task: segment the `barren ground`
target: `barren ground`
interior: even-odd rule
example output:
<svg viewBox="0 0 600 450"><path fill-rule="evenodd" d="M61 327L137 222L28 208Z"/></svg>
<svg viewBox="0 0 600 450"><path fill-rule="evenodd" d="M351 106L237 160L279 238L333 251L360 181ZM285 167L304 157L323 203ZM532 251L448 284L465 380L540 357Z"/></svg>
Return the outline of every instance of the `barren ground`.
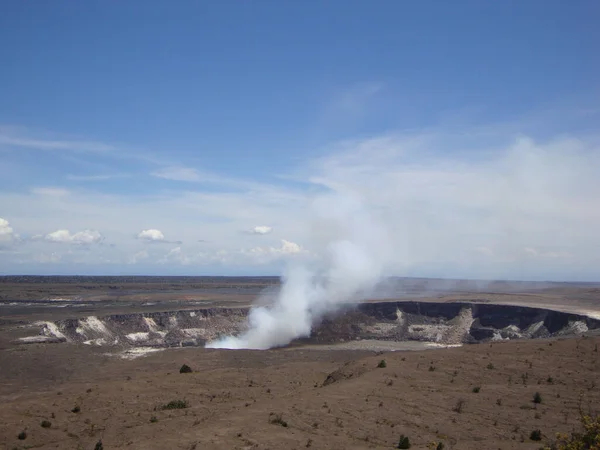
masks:
<svg viewBox="0 0 600 450"><path fill-rule="evenodd" d="M427 448L431 442L443 442L446 449L538 448L558 431L569 431L578 424L579 410L595 409L600 403L600 336L591 334L573 338L518 341L463 346L459 348L379 353L369 350L324 350L298 346L266 351L231 351L196 348L169 349L134 360L122 360L105 354L106 349L70 344L12 345L6 337L0 341L0 449L27 448L91 449L102 439L103 449L291 449L295 448L338 449L395 448L402 433L410 438L413 449ZM532 305L546 303L557 309L600 311L600 299L596 286L555 286L538 292L456 292L429 297L454 302L469 297L481 301ZM21 307L3 315L0 336L27 318L73 315L76 308L41 308L31 313ZM221 294L210 292L188 294L192 296L204 295L214 303L227 298L236 303L255 294L238 294L227 291ZM160 407L173 400L186 400L188 408L164 410ZM533 429L541 429L543 443L528 440ZM186 362L195 372L180 375L179 367ZM163 295L149 290L148 296L176 299L176 294ZM11 297L19 288L12 285L3 298ZM541 393L542 403L532 403L535 392ZM113 300L108 310L122 307ZM40 425L45 419L52 425L46 429ZM23 441L17 437L24 429L27 436ZM382 358L387 367L377 367ZM280 423L272 423L280 415Z"/></svg>

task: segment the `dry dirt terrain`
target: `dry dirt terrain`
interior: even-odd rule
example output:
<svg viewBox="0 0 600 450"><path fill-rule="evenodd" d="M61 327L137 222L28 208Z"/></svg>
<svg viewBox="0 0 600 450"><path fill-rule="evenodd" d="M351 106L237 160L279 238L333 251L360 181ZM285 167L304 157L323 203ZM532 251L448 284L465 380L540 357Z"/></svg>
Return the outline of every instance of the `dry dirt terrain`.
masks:
<svg viewBox="0 0 600 450"><path fill-rule="evenodd" d="M3 385L0 413L0 449L29 448L92 449L101 439L104 449L130 448L135 449L302 449L338 449L394 448L401 434L408 436L414 449L441 442L453 449L539 448L542 443L529 440L531 430L540 429L545 440L558 431L568 431L577 426L579 412L600 405L600 338L591 336L558 340L537 340L473 345L450 349L385 353L287 349L264 351L229 351L194 348L163 351L129 362L89 352L78 352L59 345L29 345L2 355L3 372L10 371L11 386ZM184 409L161 409L170 402L180 400L188 404ZM188 363L195 372L179 374L181 364ZM541 404L532 402L536 391L541 394ZM25 441L17 439L22 430L27 434ZM47 428L40 426L45 419L52 425ZM377 367L382 359L387 363L385 368Z"/></svg>
<svg viewBox="0 0 600 450"><path fill-rule="evenodd" d="M73 307L71 298L63 308L26 303L37 298L17 297L18 282L10 281L2 293L6 306L0 312L0 449L50 448L67 449L103 449L340 449L397 448L401 434L409 437L413 449L435 448L442 442L445 449L538 449L560 431L567 432L578 427L580 411L598 412L600 401L600 337L598 328L575 336L479 343L455 348L386 352L375 351L368 345L359 346L294 344L290 347L264 351L213 350L196 347L163 349L134 360L122 360L106 348L72 343L15 345L11 333L28 320L46 320L117 311L146 311L169 305L174 309L197 308L200 296L210 304L243 304L256 295L271 279L238 283L233 289L227 282L194 290L187 282L175 289L171 280L168 292L136 287L114 299L105 285L87 290L81 280L43 287L34 279L25 289L38 292L38 300L78 291L84 302L99 302L83 309ZM458 290L419 296L422 301L541 305L557 310L600 312L598 286L552 285L532 289L521 286L515 293L500 289L481 291ZM531 441L531 432L540 429L542 441ZM183 363L191 366L193 373L178 373ZM112 281L101 281L112 285L111 290L124 290ZM540 394L539 403L533 402L536 392Z"/></svg>

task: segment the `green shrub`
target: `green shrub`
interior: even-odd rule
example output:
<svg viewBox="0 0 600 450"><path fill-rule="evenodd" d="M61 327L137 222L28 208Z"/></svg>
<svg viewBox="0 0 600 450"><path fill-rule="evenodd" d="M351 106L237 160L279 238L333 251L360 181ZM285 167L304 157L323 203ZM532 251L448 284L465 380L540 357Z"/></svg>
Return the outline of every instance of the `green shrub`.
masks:
<svg viewBox="0 0 600 450"><path fill-rule="evenodd" d="M80 408L77 404L71 411L73 413L78 413L80 412Z"/></svg>
<svg viewBox="0 0 600 450"><path fill-rule="evenodd" d="M183 364L180 369L179 372L182 373L192 373L193 371L189 365Z"/></svg>
<svg viewBox="0 0 600 450"><path fill-rule="evenodd" d="M47 420L43 420L41 423L41 427L46 428L50 428L52 423Z"/></svg>
<svg viewBox="0 0 600 450"><path fill-rule="evenodd" d="M379 363L377 367L380 368L386 368L387 366L386 361L382 359Z"/></svg>
<svg viewBox="0 0 600 450"><path fill-rule="evenodd" d="M27 434L25 430L24 430L20 432L17 437L18 437L19 440L25 440L27 438Z"/></svg>
<svg viewBox="0 0 600 450"><path fill-rule="evenodd" d="M277 414L271 413L269 419L269 423L279 425L283 427L288 427L288 423L283 419L281 414Z"/></svg>
<svg viewBox="0 0 600 450"><path fill-rule="evenodd" d="M474 388L473 386L472 392L475 393L479 393L481 388L479 387L481 386L475 386Z"/></svg>
<svg viewBox="0 0 600 450"><path fill-rule="evenodd" d="M188 402L185 400L173 400L168 403L162 406L160 409L164 410L183 409L188 408L189 406Z"/></svg>
<svg viewBox="0 0 600 450"><path fill-rule="evenodd" d="M404 435L401 435L397 447L399 449L410 449L411 447L410 441L408 437Z"/></svg>
<svg viewBox="0 0 600 450"><path fill-rule="evenodd" d="M533 441L541 441L542 437L542 434L540 430L538 429L531 431L529 438Z"/></svg>
<svg viewBox="0 0 600 450"><path fill-rule="evenodd" d="M496 367L491 363L490 362L487 366L487 369L492 370Z"/></svg>
<svg viewBox="0 0 600 450"><path fill-rule="evenodd" d="M542 398L540 393L538 392L536 392L533 397L533 402L537 404L543 403L542 402Z"/></svg>

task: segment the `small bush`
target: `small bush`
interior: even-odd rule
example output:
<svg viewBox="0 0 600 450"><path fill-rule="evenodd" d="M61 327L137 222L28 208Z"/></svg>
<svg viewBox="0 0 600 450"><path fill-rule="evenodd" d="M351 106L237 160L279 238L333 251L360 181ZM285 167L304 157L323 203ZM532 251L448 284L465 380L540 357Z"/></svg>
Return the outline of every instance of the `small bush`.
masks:
<svg viewBox="0 0 600 450"><path fill-rule="evenodd" d="M439 442L436 448L436 450L444 450L445 446L443 442Z"/></svg>
<svg viewBox="0 0 600 450"><path fill-rule="evenodd" d="M397 448L400 449L410 449L411 447L410 441L408 437L401 434Z"/></svg>
<svg viewBox="0 0 600 450"><path fill-rule="evenodd" d="M490 362L487 366L487 369L492 370L496 367L491 363Z"/></svg>
<svg viewBox="0 0 600 450"><path fill-rule="evenodd" d="M158 418L155 416L153 416L150 418L150 422L153 423L154 423L158 422Z"/></svg>
<svg viewBox="0 0 600 450"><path fill-rule="evenodd" d="M183 409L188 408L189 406L188 402L185 400L173 400L168 403L162 406L160 409L164 410Z"/></svg>
<svg viewBox="0 0 600 450"><path fill-rule="evenodd" d="M498 406L502 406L502 399L500 398L499 397L496 401L496 403Z"/></svg>
<svg viewBox="0 0 600 450"><path fill-rule="evenodd" d="M542 434L540 430L538 429L531 431L529 438L533 441L541 441L542 437Z"/></svg>
<svg viewBox="0 0 600 450"><path fill-rule="evenodd" d="M193 371L189 365L183 364L180 369L179 372L180 373L192 373Z"/></svg>
<svg viewBox="0 0 600 450"><path fill-rule="evenodd" d="M287 428L288 427L288 423L283 419L281 414L277 414L271 413L269 419L269 423L282 426Z"/></svg>
<svg viewBox="0 0 600 450"><path fill-rule="evenodd" d="M540 393L538 392L536 392L533 397L533 403L538 404L542 403L542 398Z"/></svg>
<svg viewBox="0 0 600 450"><path fill-rule="evenodd" d="M481 386L475 386L474 388L473 386L472 392L475 393L479 393L481 388L479 387Z"/></svg>
<svg viewBox="0 0 600 450"><path fill-rule="evenodd" d="M18 437L19 440L25 440L27 438L27 434L25 430L23 430L23 431L19 433L17 437Z"/></svg>
<svg viewBox="0 0 600 450"><path fill-rule="evenodd" d="M81 409L80 408L77 404L71 411L73 413L79 413Z"/></svg>
<svg viewBox="0 0 600 450"><path fill-rule="evenodd" d="M386 368L387 366L386 361L382 359L378 364L377 368Z"/></svg>
<svg viewBox="0 0 600 450"><path fill-rule="evenodd" d="M94 448L94 450L103 450L103 445L101 440L99 440L96 444Z"/></svg>
<svg viewBox="0 0 600 450"><path fill-rule="evenodd" d="M41 427L46 428L50 428L52 423L47 420L43 420L41 423Z"/></svg>
<svg viewBox="0 0 600 450"><path fill-rule="evenodd" d="M431 372L435 371L435 366L431 365L430 365L428 370Z"/></svg>
<svg viewBox="0 0 600 450"><path fill-rule="evenodd" d="M553 377L549 376L546 381L547 381L548 384L553 384L554 380L553 381Z"/></svg>

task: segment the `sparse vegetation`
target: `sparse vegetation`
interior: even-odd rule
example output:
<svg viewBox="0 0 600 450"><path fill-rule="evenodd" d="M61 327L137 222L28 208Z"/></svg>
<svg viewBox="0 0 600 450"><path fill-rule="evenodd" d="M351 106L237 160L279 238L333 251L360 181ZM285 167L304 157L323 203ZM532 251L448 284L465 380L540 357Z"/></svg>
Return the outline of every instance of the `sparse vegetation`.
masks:
<svg viewBox="0 0 600 450"><path fill-rule="evenodd" d="M431 365L430 365L428 370L431 372L435 371L435 366Z"/></svg>
<svg viewBox="0 0 600 450"><path fill-rule="evenodd" d="M600 415L593 416L582 414L580 420L583 430L582 432L572 432L570 435L566 433L559 433L555 442L552 443L549 447L545 447L544 450L582 450L589 449L591 450L600 448Z"/></svg>
<svg viewBox="0 0 600 450"><path fill-rule="evenodd" d="M542 434L540 430L538 429L534 429L530 434L529 438L533 441L541 441L542 437Z"/></svg>
<svg viewBox="0 0 600 450"><path fill-rule="evenodd" d="M533 403L537 404L541 404L542 402L542 398L540 393L536 391L533 397Z"/></svg>
<svg viewBox="0 0 600 450"><path fill-rule="evenodd" d="M42 428L50 428L51 426L51 422L47 420L43 420L40 425L41 425Z"/></svg>
<svg viewBox="0 0 600 450"><path fill-rule="evenodd" d="M277 425L279 425L286 428L288 427L288 423L284 420L281 414L279 414L271 413L269 417L269 423Z"/></svg>
<svg viewBox="0 0 600 450"><path fill-rule="evenodd" d="M459 399L456 404L453 408L453 411L458 413L462 413L465 402L463 399Z"/></svg>
<svg viewBox="0 0 600 450"><path fill-rule="evenodd" d="M25 440L27 438L27 434L25 430L24 430L20 432L17 437L18 437L19 440Z"/></svg>
<svg viewBox="0 0 600 450"><path fill-rule="evenodd" d="M553 377L549 376L546 381L549 384L553 384L554 382Z"/></svg>
<svg viewBox="0 0 600 450"><path fill-rule="evenodd" d="M476 386L472 388L472 392L475 393L479 393L481 388L480 386Z"/></svg>
<svg viewBox="0 0 600 450"><path fill-rule="evenodd" d="M81 410L79 406L77 405L70 411L73 413L79 413Z"/></svg>
<svg viewBox="0 0 600 450"><path fill-rule="evenodd" d="M401 435L397 447L399 449L410 449L411 447L411 445L409 437L404 435Z"/></svg>
<svg viewBox="0 0 600 450"><path fill-rule="evenodd" d="M487 369L492 370L496 367L493 364L493 363L490 362L487 366Z"/></svg>
<svg viewBox="0 0 600 450"><path fill-rule="evenodd" d="M502 406L502 399L498 398L496 401L496 403L498 406Z"/></svg>
<svg viewBox="0 0 600 450"><path fill-rule="evenodd" d="M377 368L386 368L387 366L387 364L385 360L383 358L378 364Z"/></svg>
<svg viewBox="0 0 600 450"><path fill-rule="evenodd" d="M150 418L150 422L153 423L154 423L158 422L158 418L155 416L153 416Z"/></svg>
<svg viewBox="0 0 600 450"><path fill-rule="evenodd" d="M179 372L179 373L183 374L184 373L192 373L193 371L190 366L186 365L188 364L183 364L180 369Z"/></svg>
<svg viewBox="0 0 600 450"><path fill-rule="evenodd" d="M183 409L188 408L189 406L188 402L185 400L178 399L180 400L173 400L168 403L163 405L160 409L164 410Z"/></svg>
<svg viewBox="0 0 600 450"><path fill-rule="evenodd" d="M103 445L101 440L99 440L96 444L94 448L94 450L103 450Z"/></svg>

